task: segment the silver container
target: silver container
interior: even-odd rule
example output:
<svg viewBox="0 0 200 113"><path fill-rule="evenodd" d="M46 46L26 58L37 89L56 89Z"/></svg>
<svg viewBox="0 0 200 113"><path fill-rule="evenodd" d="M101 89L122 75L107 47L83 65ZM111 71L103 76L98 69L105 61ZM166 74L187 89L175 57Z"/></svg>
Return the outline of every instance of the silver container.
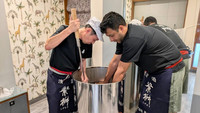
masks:
<svg viewBox="0 0 200 113"><path fill-rule="evenodd" d="M77 90L77 94L78 112L81 113L116 113L123 112L124 110L123 102L124 100L124 80L123 80L119 82L113 83L99 84L98 82L104 79L105 75L106 75L107 69L106 67L90 67L92 68L87 68L86 71L89 81L88 83L84 83L79 80L81 80L80 78L81 72L79 71L74 72L73 74L73 78L75 82Z"/></svg>

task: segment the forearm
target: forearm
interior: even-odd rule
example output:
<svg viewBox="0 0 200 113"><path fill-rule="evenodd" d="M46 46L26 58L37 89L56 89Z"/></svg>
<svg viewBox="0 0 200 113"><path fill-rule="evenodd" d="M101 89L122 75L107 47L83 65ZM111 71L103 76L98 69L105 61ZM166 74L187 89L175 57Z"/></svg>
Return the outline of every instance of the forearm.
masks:
<svg viewBox="0 0 200 113"><path fill-rule="evenodd" d="M123 70L117 69L117 70L112 81L114 84L114 82L118 82L122 80L124 77L126 72Z"/></svg>
<svg viewBox="0 0 200 113"><path fill-rule="evenodd" d="M82 64L84 72L85 74L86 72L86 59L84 57L82 60Z"/></svg>
<svg viewBox="0 0 200 113"><path fill-rule="evenodd" d="M125 63L120 61L119 65L116 72L115 73L114 77L112 82L118 82L122 80L123 80L124 77L126 72L127 71L129 66L130 66L131 63Z"/></svg>
<svg viewBox="0 0 200 113"><path fill-rule="evenodd" d="M107 68L108 72L107 70L106 76L104 80L106 82L108 82L112 77L117 68L118 64L113 62L112 61L109 65L108 70Z"/></svg>
<svg viewBox="0 0 200 113"><path fill-rule="evenodd" d="M54 36L48 39L45 44L45 48L46 50L50 50L54 48L59 45L62 41L72 33L70 29L68 28L67 28L61 32L58 34L57 34Z"/></svg>
<svg viewBox="0 0 200 113"><path fill-rule="evenodd" d="M88 82L88 78L86 72L86 59L84 59L86 58L82 59L82 67L84 71L85 72L81 74L81 78L82 82Z"/></svg>
<svg viewBox="0 0 200 113"><path fill-rule="evenodd" d="M117 68L119 61L121 57L121 55L115 55L112 59L107 70L106 76L105 77L104 82L107 82L111 79Z"/></svg>

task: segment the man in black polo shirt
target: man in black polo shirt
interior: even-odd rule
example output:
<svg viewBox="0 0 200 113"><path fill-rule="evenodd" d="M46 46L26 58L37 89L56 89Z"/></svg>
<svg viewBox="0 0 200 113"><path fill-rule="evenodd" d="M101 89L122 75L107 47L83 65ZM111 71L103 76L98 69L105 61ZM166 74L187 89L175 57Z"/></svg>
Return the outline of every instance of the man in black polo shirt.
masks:
<svg viewBox="0 0 200 113"><path fill-rule="evenodd" d="M73 80L71 76L73 72L77 70L78 69L80 64L80 60L79 53L74 32L78 30L79 29L79 30L81 50L83 65L84 70L86 66L86 58L90 58L92 55L92 45L95 41L99 40L103 41L102 34L99 27L100 23L100 21L94 17L87 22L85 27L78 29L80 28L80 23L78 19L76 20L71 20L69 26L63 25L46 41L45 48L47 50L52 50L50 61L50 66L48 70L47 87L47 96L49 107L49 113L70 113L75 112L77 111L76 94L75 85ZM87 76L84 77L86 78L82 77L82 82L87 82Z"/></svg>
<svg viewBox="0 0 200 113"><path fill-rule="evenodd" d="M168 113L169 106L170 92L170 85L172 73L175 67L179 69L184 68L184 63L182 62L182 58L180 53L173 43L160 31L150 27L146 27L142 26L127 24L126 23L122 16L114 12L110 12L104 16L100 26L102 33L104 33L109 37L111 41L117 42L117 47L116 52L109 65L107 73L104 82L108 82L114 73L113 82L117 82L122 80L129 66L133 62L148 72L149 74L144 77L143 86L139 103L139 106L136 113Z"/></svg>
<svg viewBox="0 0 200 113"><path fill-rule="evenodd" d="M157 29L161 31L166 35L167 35L170 40L174 43L179 50L182 55L184 63L185 63L185 70L179 70L179 72L173 73L173 77L181 77L181 81L180 79L173 88L182 86L182 88L177 89L177 98L180 100L175 100L175 99L173 100L177 102L172 105L171 105L173 109L171 109L171 112L179 112L181 109L181 102L182 92L185 93L187 93L188 79L189 66L189 62L190 54L189 56L190 51L189 47L187 47L183 41L181 39L177 33L171 28L165 25L157 24L157 21L155 17L150 16L145 19L144 24L145 26L149 26ZM181 72L182 71L184 72ZM175 75L176 74L178 75Z"/></svg>

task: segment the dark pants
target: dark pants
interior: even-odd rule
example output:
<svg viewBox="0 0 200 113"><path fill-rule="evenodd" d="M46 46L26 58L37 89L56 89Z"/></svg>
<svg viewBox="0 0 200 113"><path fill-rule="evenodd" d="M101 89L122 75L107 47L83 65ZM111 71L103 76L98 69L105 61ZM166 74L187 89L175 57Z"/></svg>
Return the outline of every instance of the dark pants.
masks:
<svg viewBox="0 0 200 113"><path fill-rule="evenodd" d="M74 82L71 76L62 83L64 84L57 82L61 79L65 79L67 75L60 75L55 73L48 69L47 87L47 96L49 107L49 113L69 113L76 112L77 110L77 103L76 90Z"/></svg>
<svg viewBox="0 0 200 113"><path fill-rule="evenodd" d="M170 94L170 89L171 81L172 71L171 69L167 69L156 73L147 75L148 76L144 76L143 84L141 92L141 96L139 101L139 105L137 110L136 113L168 113L169 106Z"/></svg>

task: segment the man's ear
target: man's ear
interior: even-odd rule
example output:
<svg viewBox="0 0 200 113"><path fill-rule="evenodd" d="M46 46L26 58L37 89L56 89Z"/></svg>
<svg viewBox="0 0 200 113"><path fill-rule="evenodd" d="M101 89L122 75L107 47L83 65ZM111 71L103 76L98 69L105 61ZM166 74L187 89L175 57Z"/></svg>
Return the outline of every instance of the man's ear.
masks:
<svg viewBox="0 0 200 113"><path fill-rule="evenodd" d="M91 32L91 28L86 28L85 31L86 29L86 33L87 33Z"/></svg>
<svg viewBox="0 0 200 113"><path fill-rule="evenodd" d="M119 25L118 32L120 31L121 32L125 31L124 30L124 26L123 25Z"/></svg>

